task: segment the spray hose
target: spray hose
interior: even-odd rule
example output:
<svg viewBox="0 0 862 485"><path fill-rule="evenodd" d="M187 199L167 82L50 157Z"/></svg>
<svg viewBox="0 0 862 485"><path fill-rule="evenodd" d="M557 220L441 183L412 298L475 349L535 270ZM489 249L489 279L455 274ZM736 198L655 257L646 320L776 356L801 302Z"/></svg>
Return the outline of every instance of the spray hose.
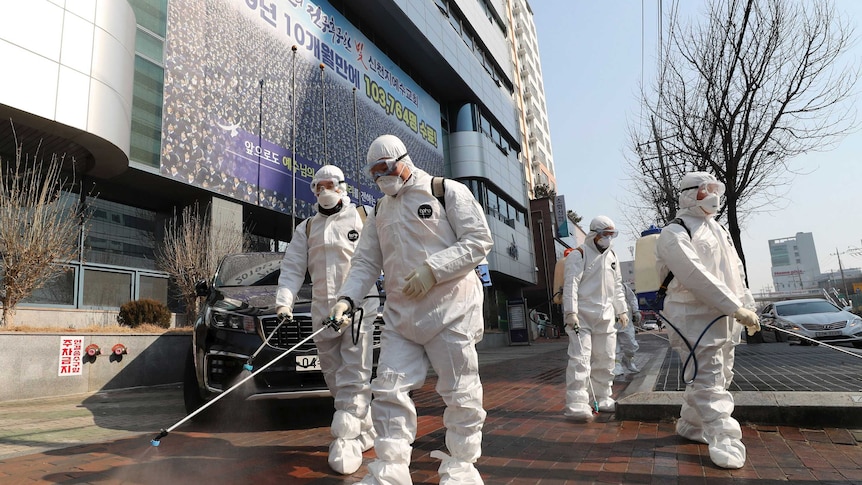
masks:
<svg viewBox="0 0 862 485"><path fill-rule="evenodd" d="M711 326L719 320L727 316L725 315L721 315L712 320L702 331L693 345L686 339L680 330L659 311L655 310L656 314L663 320L668 323L671 327L679 336L686 346L689 352L680 371L680 377L686 385L692 384L697 376L699 368L695 352L696 348ZM691 379L687 380L685 378L686 370L690 362L693 363L693 371Z"/></svg>
<svg viewBox="0 0 862 485"><path fill-rule="evenodd" d="M351 334L352 342L354 346L358 344L360 336L361 323L364 317L364 310L361 306L351 314ZM359 313L359 317L355 318L355 313Z"/></svg>

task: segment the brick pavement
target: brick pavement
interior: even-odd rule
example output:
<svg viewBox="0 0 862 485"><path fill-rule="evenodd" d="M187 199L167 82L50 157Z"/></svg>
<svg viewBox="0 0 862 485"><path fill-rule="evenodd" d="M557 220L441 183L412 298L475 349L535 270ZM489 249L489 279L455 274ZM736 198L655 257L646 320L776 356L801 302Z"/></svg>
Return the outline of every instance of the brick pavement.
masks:
<svg viewBox="0 0 862 485"><path fill-rule="evenodd" d="M477 465L487 484L640 483L668 484L757 483L862 483L862 451L851 430L746 425L743 440L748 449L748 463L740 470L724 470L711 465L705 445L689 442L675 435L672 421L645 422L616 420L604 412L591 423L579 424L567 421L562 415L565 350L565 339L541 342L526 348L510 348L517 359L487 359L481 366L487 413L483 454ZM113 411L129 408L134 419L102 422L122 437L0 460L0 483L245 483L338 484L355 482L365 473L365 466L354 476L342 477L330 472L325 460L329 440L328 413L291 408L280 419L247 424L242 412L253 408L229 410L231 419L214 426L192 425L180 427L162 440L161 447L150 446L156 427L145 433L140 427L151 419L130 401L116 404ZM414 396L420 413L419 430L411 467L414 483L436 483L438 461L429 458L430 451L443 448L442 402L433 391L435 379L431 378ZM143 406L165 417L176 404L153 399ZM102 396L105 418L110 412L110 396ZM622 379L614 385L615 395L623 391L628 384ZM177 396L175 389L160 395ZM157 427L166 427L173 423L170 419ZM1 436L2 444L15 437ZM365 453L368 461L374 456L372 451Z"/></svg>

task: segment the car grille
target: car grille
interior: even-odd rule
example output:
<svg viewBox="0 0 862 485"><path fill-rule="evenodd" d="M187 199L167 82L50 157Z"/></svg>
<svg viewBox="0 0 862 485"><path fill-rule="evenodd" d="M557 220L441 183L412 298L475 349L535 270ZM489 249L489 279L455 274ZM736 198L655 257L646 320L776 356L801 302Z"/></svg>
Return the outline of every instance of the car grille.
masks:
<svg viewBox="0 0 862 485"><path fill-rule="evenodd" d="M268 346L280 350L286 350L293 347L303 339L308 337L313 333L312 322L310 318L300 316L295 318L294 321L286 323L280 327L268 342ZM261 318L261 323L263 334L262 338L266 339L278 327L279 319L275 316ZM315 348L313 341L309 341L300 346L298 350L311 350Z"/></svg>
<svg viewBox="0 0 862 485"><path fill-rule="evenodd" d="M803 324L802 326L807 330L815 331L843 329L846 325L846 321L841 321L828 324Z"/></svg>

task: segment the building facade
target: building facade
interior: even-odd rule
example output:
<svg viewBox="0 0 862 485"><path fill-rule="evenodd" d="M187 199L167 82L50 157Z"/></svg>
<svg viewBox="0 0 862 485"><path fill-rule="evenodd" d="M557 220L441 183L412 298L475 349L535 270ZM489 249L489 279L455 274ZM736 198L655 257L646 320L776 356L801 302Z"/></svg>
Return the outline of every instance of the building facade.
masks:
<svg viewBox="0 0 862 485"><path fill-rule="evenodd" d="M812 233L804 233L800 232L793 237L768 240L771 262L771 268L774 291L781 292L814 289L818 287L818 280L820 276L820 269Z"/></svg>
<svg viewBox="0 0 862 485"><path fill-rule="evenodd" d="M528 215L528 189L521 160L522 142L507 7L501 0L370 1L248 0L151 0L68 2L36 0L0 7L0 52L8 62L26 67L18 78L3 77L0 111L28 141L49 140L41 149L74 154L84 168L77 194L93 208L93 222L70 276L32 298L27 304L73 309L112 309L127 301L146 296L168 301L169 276L155 267L154 256L166 220L194 203L208 208L217 224L250 234L260 249L272 249L290 238L294 226L314 212L309 180L321 164L337 164L344 172L354 200L370 206L381 194L361 169L370 141L389 132L402 138L415 164L428 172L465 182L485 209L496 245L488 258L492 283L486 294L486 327L495 329L506 316L507 301L522 299L522 289L537 280ZM8 126L3 127L0 157L15 153Z"/></svg>
<svg viewBox="0 0 862 485"><path fill-rule="evenodd" d="M519 128L523 142L520 156L524 169L530 198L536 198L535 187L546 184L552 193L557 191L546 102L541 65L538 38L531 8L527 0L507 0L512 41L510 45L512 50L514 88L515 100L520 112Z"/></svg>

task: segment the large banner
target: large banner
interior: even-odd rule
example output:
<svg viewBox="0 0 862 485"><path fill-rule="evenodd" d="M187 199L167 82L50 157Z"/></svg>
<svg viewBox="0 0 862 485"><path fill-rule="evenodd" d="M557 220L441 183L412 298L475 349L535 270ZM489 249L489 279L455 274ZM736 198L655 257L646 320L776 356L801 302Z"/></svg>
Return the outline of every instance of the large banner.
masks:
<svg viewBox="0 0 862 485"><path fill-rule="evenodd" d="M433 174L442 175L443 165L439 104L399 68L327 2L302 0L187 0L169 3L166 49L161 173L229 197L288 213L295 204L298 218L310 217L315 200L308 186L312 176L323 163L338 165L344 172L354 200L370 206L381 195L369 178L360 173L370 141L387 132L402 138L415 164Z"/></svg>

